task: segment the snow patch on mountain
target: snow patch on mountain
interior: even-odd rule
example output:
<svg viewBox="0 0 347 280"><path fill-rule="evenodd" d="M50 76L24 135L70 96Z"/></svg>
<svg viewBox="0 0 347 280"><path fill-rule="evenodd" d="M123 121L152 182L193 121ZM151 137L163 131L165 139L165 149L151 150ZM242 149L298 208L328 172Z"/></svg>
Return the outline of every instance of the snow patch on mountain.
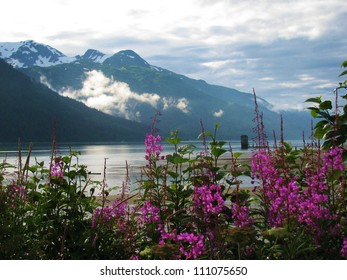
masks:
<svg viewBox="0 0 347 280"><path fill-rule="evenodd" d="M93 49L88 49L82 57L83 58L92 61L96 63L103 63L107 58L111 57L111 55L107 55L97 50Z"/></svg>
<svg viewBox="0 0 347 280"><path fill-rule="evenodd" d="M10 42L0 43L0 57L4 59L13 66L19 68L23 68L35 66L46 67L60 64L73 62L77 58L68 57L59 51L47 45L37 43L31 40L26 41L16 42Z"/></svg>
<svg viewBox="0 0 347 280"><path fill-rule="evenodd" d="M29 39L28 41L0 43L0 57L16 68L26 68L35 66L46 67L68 63L79 63L80 60L87 60L96 63L104 64L120 67L129 65L133 65L143 67L153 67L135 52L131 50L124 50L112 55L105 54L95 49L88 49L82 56L78 55L74 57L69 57L48 45L37 43ZM162 69L154 67L158 71L162 71Z"/></svg>

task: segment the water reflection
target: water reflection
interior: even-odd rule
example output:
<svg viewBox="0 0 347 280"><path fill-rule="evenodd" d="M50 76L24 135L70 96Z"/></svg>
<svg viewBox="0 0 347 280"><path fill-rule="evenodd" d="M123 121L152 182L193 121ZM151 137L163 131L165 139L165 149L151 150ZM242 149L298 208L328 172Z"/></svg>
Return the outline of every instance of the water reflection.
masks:
<svg viewBox="0 0 347 280"><path fill-rule="evenodd" d="M102 181L104 172L104 163L106 158L106 176L107 182L109 187L121 186L126 177L126 165L128 165L130 178L130 182L134 183L141 178L141 167L146 164L144 153L145 148L143 143L134 143L126 144L122 143L116 144L75 144L69 145L60 143L57 147L57 155L68 155L71 151L78 151L82 154L78 158L79 163L87 166L88 170L91 174L91 178L94 180ZM30 159L30 165L34 165L36 161L40 162L44 161L47 166L50 161L51 153L51 143L40 143L34 144ZM0 143L0 160L6 160L7 163L18 165L18 148L16 144L6 144ZM201 141L187 141L182 144L191 144L195 145L198 152L203 150ZM168 154L173 152L173 147L167 144L163 144L163 155ZM233 151L240 151L240 141L230 141ZM26 158L28 150L28 145L22 145L22 161L24 162ZM296 146L300 146L301 141L292 141L292 145ZM247 178L243 179L249 184Z"/></svg>

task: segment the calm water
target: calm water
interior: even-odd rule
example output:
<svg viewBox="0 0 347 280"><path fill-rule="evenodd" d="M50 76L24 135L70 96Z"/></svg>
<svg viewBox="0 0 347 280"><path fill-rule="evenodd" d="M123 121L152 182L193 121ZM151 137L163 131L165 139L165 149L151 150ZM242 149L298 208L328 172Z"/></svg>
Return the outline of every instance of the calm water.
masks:
<svg viewBox="0 0 347 280"><path fill-rule="evenodd" d="M145 148L143 143L131 143L127 144L121 143L110 143L108 144L74 144L70 145L64 144L59 144L57 148L57 155L69 155L70 148L74 151L78 151L82 154L78 158L79 163L87 166L88 171L92 173L92 179L102 181L104 170L104 163L106 158L106 176L108 187L121 186L126 177L126 162L128 165L131 184L141 178L141 167L145 165L144 150ZM35 164L35 159L39 162L44 161L47 166L50 161L51 149L51 144L47 143L34 144L30 160L30 164ZM18 164L18 149L16 144L8 144L0 143L0 160L16 165ZM181 144L192 144L196 146L196 151L199 152L203 150L201 141L188 141ZM240 141L230 141L233 151L240 151ZM29 145L22 144L22 157L23 165L26 158L28 147ZM170 145L163 144L164 151L163 152L164 155L173 152L173 147ZM302 141L289 141L295 146L302 146ZM249 150L244 153L249 153Z"/></svg>

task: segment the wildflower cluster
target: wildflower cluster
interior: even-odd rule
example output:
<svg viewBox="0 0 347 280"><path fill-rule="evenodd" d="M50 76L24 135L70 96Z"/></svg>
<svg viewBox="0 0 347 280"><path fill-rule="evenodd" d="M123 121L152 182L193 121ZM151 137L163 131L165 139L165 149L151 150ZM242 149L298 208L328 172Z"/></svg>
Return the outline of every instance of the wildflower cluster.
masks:
<svg viewBox="0 0 347 280"><path fill-rule="evenodd" d="M281 172L276 166L277 159L275 154L273 156L269 150L263 149L252 155L252 167L253 177L261 181L261 187L262 197L265 207L266 214L268 221L270 227L278 227L282 226L284 222L298 213L299 197L299 188L297 184L295 176L289 176L285 172Z"/></svg>
<svg viewBox="0 0 347 280"><path fill-rule="evenodd" d="M25 201L26 197L26 192L24 187L23 186L15 185L15 184L9 186L10 202L10 206L13 210L16 206L16 203L22 203Z"/></svg>
<svg viewBox="0 0 347 280"><path fill-rule="evenodd" d="M343 240L341 251L341 256L345 258L347 258L347 238L346 236Z"/></svg>
<svg viewBox="0 0 347 280"><path fill-rule="evenodd" d="M327 205L329 197L327 191L328 189L326 179L326 175L323 168L317 168L317 167L312 170L310 167L305 170L305 182L307 187L302 191L300 204L297 205L300 207L300 214L298 218L300 222L304 223L312 229L318 229L319 225L319 221L322 219L330 219L330 214Z"/></svg>
<svg viewBox="0 0 347 280"><path fill-rule="evenodd" d="M248 207L245 205L239 205L238 203L234 203L232 207L232 217L234 221L234 226L239 227L245 227L252 226L253 224L253 220L250 216L250 212Z"/></svg>
<svg viewBox="0 0 347 280"><path fill-rule="evenodd" d="M343 149L340 147L334 147L330 149L328 150L330 151L324 151L324 153L323 157L325 165L324 164L324 169L329 172L329 168L332 171L344 171L343 154Z"/></svg>
<svg viewBox="0 0 347 280"><path fill-rule="evenodd" d="M179 251L182 256L176 256L177 258L190 259L197 259L205 253L206 249L204 242L204 236L198 232L197 234L193 233L183 232L177 235L177 230L174 230L170 233L168 233L163 230L161 236L161 240L159 244L163 245L167 242L175 243L179 244Z"/></svg>
<svg viewBox="0 0 347 280"><path fill-rule="evenodd" d="M225 202L222 196L222 187L218 184L212 184L208 185L196 186L195 185L193 195L193 205L196 210L201 210L206 217L212 214L218 214L223 210Z"/></svg>
<svg viewBox="0 0 347 280"><path fill-rule="evenodd" d="M156 223L160 222L159 209L158 207L152 205L150 201L146 200L143 205L139 210L140 215L139 216L139 222L143 224Z"/></svg>
<svg viewBox="0 0 347 280"><path fill-rule="evenodd" d="M121 223L124 222L127 213L128 203L126 202L121 203L120 204L118 200L115 200L112 205L112 207L107 206L96 208L93 213L91 226L94 228L101 224L104 225L108 224L110 221L117 222L117 226L123 227L125 226Z"/></svg>
<svg viewBox="0 0 347 280"><path fill-rule="evenodd" d="M146 134L145 143L145 148L146 146L145 152L145 156L146 160L151 161L160 159L164 160L164 156L160 156L160 155L163 150L163 148L161 144L159 144L161 141L161 136L159 135L155 136L152 134Z"/></svg>
<svg viewBox="0 0 347 280"><path fill-rule="evenodd" d="M296 166L293 166L290 171L288 165L284 171L283 162L286 162L285 154L279 157L277 151L261 150L254 154L252 160L252 167L253 177L261 182L260 194L265 221L270 228L276 228L287 227L291 230L302 228L308 238L312 238L314 246L321 248L323 242L328 242L333 238L337 238L343 231L338 221L337 204L343 201L343 188L341 188L344 169L343 158L343 150L339 147L334 147L324 152L322 159L320 156L320 150L312 151L310 157L300 159L306 163L300 173L294 174Z"/></svg>
<svg viewBox="0 0 347 280"><path fill-rule="evenodd" d="M50 177L55 179L59 179L59 178L63 179L64 178L63 169L63 163L61 162L61 158L57 158L55 161L55 163L50 163Z"/></svg>

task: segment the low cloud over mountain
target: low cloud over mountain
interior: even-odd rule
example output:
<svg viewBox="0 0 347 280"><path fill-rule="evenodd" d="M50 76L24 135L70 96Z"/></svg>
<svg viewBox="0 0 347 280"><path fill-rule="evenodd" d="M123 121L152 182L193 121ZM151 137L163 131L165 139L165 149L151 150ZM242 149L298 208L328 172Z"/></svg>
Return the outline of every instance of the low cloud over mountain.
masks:
<svg viewBox="0 0 347 280"><path fill-rule="evenodd" d="M179 130L183 137L194 139L200 133L200 121L203 121L207 129L211 130L217 122L223 123L219 135L224 138L239 138L241 134L253 135L254 99L252 94L240 92L234 89L209 84L201 80L196 80L150 64L132 50L124 50L111 55L106 55L96 50L87 50L83 56L78 55L66 62L58 60L52 65L39 65L35 57L44 57L48 51L54 54L60 53L60 57L66 59L65 55L51 47L30 41L17 43L27 46L21 56L17 45L15 66L19 67L21 71L64 96L77 100L90 107L111 115L147 124L151 123L151 119L158 111L162 113L161 121L158 125L165 135L172 130ZM286 126L286 133L292 138L299 138L304 128L309 126L308 114L304 114L297 112L284 117ZM272 110L273 106L263 99L258 98L259 107L264 113L264 120L271 136L273 129L278 131L280 114ZM35 61L31 66L23 66L26 60ZM54 61L49 57L45 58L49 61ZM29 59L31 51L33 59ZM7 61L13 64L12 59Z"/></svg>

